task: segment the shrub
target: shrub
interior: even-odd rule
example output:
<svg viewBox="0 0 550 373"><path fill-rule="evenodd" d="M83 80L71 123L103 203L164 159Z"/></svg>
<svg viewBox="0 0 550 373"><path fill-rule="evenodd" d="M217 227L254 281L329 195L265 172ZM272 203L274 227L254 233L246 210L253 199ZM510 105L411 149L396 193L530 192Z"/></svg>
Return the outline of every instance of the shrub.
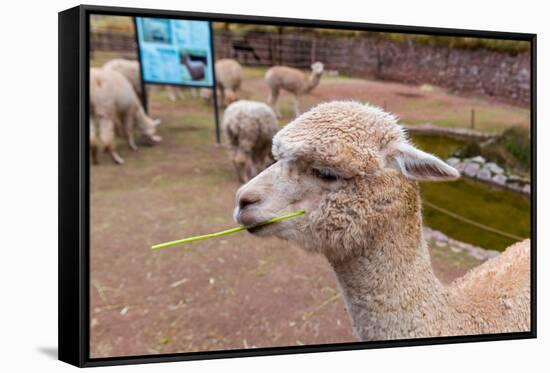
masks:
<svg viewBox="0 0 550 373"><path fill-rule="evenodd" d="M471 142L454 152L453 155L462 158L471 158L480 155L489 161L497 163L509 169L522 174L528 174L531 166L531 151L530 134L529 129L521 127L514 127L504 131L497 139L484 145L475 142Z"/></svg>

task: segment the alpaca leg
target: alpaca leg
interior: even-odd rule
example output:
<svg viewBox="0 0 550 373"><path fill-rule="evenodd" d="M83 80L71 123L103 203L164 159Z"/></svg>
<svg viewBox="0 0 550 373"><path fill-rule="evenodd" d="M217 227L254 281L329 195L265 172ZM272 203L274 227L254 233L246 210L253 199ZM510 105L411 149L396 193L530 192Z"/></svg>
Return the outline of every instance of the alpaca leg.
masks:
<svg viewBox="0 0 550 373"><path fill-rule="evenodd" d="M167 91L169 100L173 102L175 102L177 100L176 96L174 92L174 88L170 86L167 86Z"/></svg>
<svg viewBox="0 0 550 373"><path fill-rule="evenodd" d="M110 119L104 119L106 118L100 120L99 125L99 136L100 142L105 152L109 152L113 160L118 164L124 163L124 161L118 154L115 149L116 143L115 130L115 126L114 122Z"/></svg>
<svg viewBox="0 0 550 373"><path fill-rule="evenodd" d="M240 184L242 184L246 183L246 172L244 164L237 162L234 158L233 163L236 170L238 179Z"/></svg>
<svg viewBox="0 0 550 373"><path fill-rule="evenodd" d="M134 132L134 116L132 110L128 110L124 115L124 119L123 126L128 143L129 147L133 150L137 152L138 148L135 141Z"/></svg>
<svg viewBox="0 0 550 373"><path fill-rule="evenodd" d="M111 157L115 163L119 164L123 164L124 163L124 159L116 152L114 144L115 143L111 144L106 147L106 151L107 151L110 153Z"/></svg>
<svg viewBox="0 0 550 373"><path fill-rule="evenodd" d="M225 97L227 106L233 102L237 101L237 97L235 92L233 89L229 88L228 87L225 91Z"/></svg>
<svg viewBox="0 0 550 373"><path fill-rule="evenodd" d="M300 115L301 114L300 110L300 106L299 99L298 95L294 95L294 109L295 115L296 117Z"/></svg>
<svg viewBox="0 0 550 373"><path fill-rule="evenodd" d="M282 115L278 109L278 104L277 106L278 100L279 92L278 88L271 88L269 94L268 99L268 103L274 111L276 114L277 118L281 119Z"/></svg>
<svg viewBox="0 0 550 373"><path fill-rule="evenodd" d="M220 107L224 107L225 103L225 92L224 88L220 88L218 89L219 97L218 95L219 100L218 105Z"/></svg>
<svg viewBox="0 0 550 373"><path fill-rule="evenodd" d="M239 181L242 184L246 183L249 179L248 180L247 160L246 155L239 148L235 148L233 155L233 163L236 170Z"/></svg>

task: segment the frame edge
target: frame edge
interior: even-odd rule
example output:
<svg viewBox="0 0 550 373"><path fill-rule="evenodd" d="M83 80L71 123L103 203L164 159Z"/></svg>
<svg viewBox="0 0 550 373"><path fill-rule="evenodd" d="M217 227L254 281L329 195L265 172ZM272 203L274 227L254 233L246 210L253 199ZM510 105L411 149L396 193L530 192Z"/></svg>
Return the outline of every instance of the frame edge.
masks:
<svg viewBox="0 0 550 373"><path fill-rule="evenodd" d="M58 360L80 367L84 364L81 323L83 274L81 268L83 261L80 228L80 179L79 156L74 155L80 153L81 104L80 95L81 87L81 32L81 7L74 7L58 13L58 180Z"/></svg>

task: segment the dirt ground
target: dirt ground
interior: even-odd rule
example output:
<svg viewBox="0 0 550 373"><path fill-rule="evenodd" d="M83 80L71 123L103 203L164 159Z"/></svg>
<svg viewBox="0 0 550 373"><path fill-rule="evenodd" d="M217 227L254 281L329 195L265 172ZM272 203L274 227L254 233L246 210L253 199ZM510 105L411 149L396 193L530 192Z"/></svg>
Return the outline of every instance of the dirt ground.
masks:
<svg viewBox="0 0 550 373"><path fill-rule="evenodd" d="M226 147L215 145L211 107L197 98L190 98L174 103L168 101L163 90L154 90L150 106L151 116L162 119L160 133L165 140L156 147L142 147L134 153L121 141L118 149L127 162L122 166L115 166L105 154L100 157L101 165L91 167L91 305L90 313L91 357L98 357L332 343L355 341L339 290L332 272L324 258L307 254L298 248L277 239L262 239L243 233L153 252L148 248L153 244L188 236L213 232L235 226L231 216L238 185ZM403 116L420 115L413 105L420 105L414 95L435 95L442 106L448 100L462 109L474 103L483 108L484 101L450 96L437 90L426 91L418 87L337 78L329 79L310 95L304 98L304 108L318 101L334 98L355 98L388 105ZM481 261L457 256L434 246L433 264L437 275L446 283ZM497 118L506 117L506 121L494 120L500 126L521 124L524 112L517 108L503 106L490 109ZM262 100L267 91L260 78L251 78L244 83L244 96ZM282 97L283 113L289 119L291 105L288 97Z"/></svg>

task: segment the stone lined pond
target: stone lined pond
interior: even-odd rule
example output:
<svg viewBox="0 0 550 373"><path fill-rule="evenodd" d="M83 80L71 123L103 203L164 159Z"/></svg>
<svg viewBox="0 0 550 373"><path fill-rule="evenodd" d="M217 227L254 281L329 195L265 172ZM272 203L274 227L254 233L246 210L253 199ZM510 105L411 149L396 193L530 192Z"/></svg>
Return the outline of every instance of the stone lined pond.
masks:
<svg viewBox="0 0 550 373"><path fill-rule="evenodd" d="M516 241L516 239L492 232L482 228L459 220L440 211L443 209L470 220L506 233L527 239L530 235L530 198L508 190L501 189L470 179L463 178L454 182L432 183L421 183L422 200L428 202L423 205L423 214L426 225L442 232L455 239L488 249L501 251ZM411 135L412 141L419 147L444 159L448 157L450 153L464 145L463 141L439 136Z"/></svg>

